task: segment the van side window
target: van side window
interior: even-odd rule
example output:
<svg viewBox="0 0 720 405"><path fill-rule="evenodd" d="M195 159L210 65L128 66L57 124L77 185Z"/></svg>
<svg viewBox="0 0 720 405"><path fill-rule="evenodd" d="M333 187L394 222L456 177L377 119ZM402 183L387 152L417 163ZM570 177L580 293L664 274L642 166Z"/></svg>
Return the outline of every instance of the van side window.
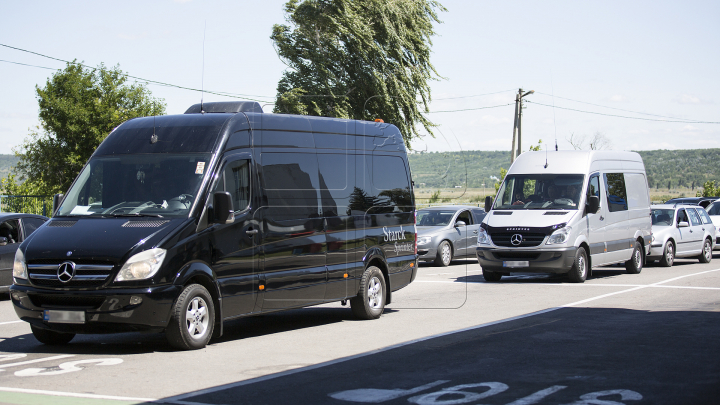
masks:
<svg viewBox="0 0 720 405"><path fill-rule="evenodd" d="M262 153L262 179L267 200L266 217L276 221L315 218L319 218L318 191L318 171L317 158L315 153L302 154L298 153Z"/></svg>
<svg viewBox="0 0 720 405"><path fill-rule="evenodd" d="M594 196L600 198L600 196L599 175L595 174L589 179L587 193L586 192L587 197ZM586 197L586 201L588 200Z"/></svg>
<svg viewBox="0 0 720 405"><path fill-rule="evenodd" d="M614 212L628 210L627 196L624 177L623 173L604 173L608 206L610 212Z"/></svg>
<svg viewBox="0 0 720 405"><path fill-rule="evenodd" d="M319 167L319 174L320 192L324 216L326 217L350 215L350 198L354 190L355 170L355 155L349 154L321 154L317 155Z"/></svg>
<svg viewBox="0 0 720 405"><path fill-rule="evenodd" d="M401 212L411 210L412 204L412 198L410 190L410 185L407 176L404 162L401 158L390 156L373 156L373 183L375 188L379 191L378 196L377 207L375 213Z"/></svg>
<svg viewBox="0 0 720 405"><path fill-rule="evenodd" d="M236 212L244 210L248 207L250 200L250 165L248 160L238 160L227 163L220 175L214 191L225 191L229 192L232 198L233 208Z"/></svg>
<svg viewBox="0 0 720 405"><path fill-rule="evenodd" d="M648 193L646 192L647 188L647 183L644 175L639 173L627 173L623 175L626 185L628 209L641 208L646 208L650 205Z"/></svg>

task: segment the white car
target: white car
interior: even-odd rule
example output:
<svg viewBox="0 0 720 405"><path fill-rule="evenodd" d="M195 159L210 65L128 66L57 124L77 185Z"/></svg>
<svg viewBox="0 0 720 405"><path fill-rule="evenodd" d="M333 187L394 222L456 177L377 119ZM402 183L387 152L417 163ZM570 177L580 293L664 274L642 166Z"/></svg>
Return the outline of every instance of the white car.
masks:
<svg viewBox="0 0 720 405"><path fill-rule="evenodd" d="M715 245L716 228L707 213L702 207L693 205L665 204L663 205L651 205L652 231L652 240L650 252L646 258L648 263L659 259L661 266L669 267L673 265L675 258L684 257L697 257L701 263L709 263L712 259L712 250Z"/></svg>
<svg viewBox="0 0 720 405"><path fill-rule="evenodd" d="M715 249L720 249L720 200L716 200L706 207L707 213L711 219L716 229L715 238Z"/></svg>

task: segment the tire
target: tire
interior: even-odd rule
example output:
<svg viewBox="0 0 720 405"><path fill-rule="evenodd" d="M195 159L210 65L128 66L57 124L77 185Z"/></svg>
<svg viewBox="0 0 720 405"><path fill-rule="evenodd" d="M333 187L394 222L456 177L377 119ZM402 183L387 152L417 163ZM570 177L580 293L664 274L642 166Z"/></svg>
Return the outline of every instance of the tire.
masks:
<svg viewBox="0 0 720 405"><path fill-rule="evenodd" d="M451 264L452 258L452 248L447 240L444 240L438 245L436 258L435 258L434 262L436 266L446 267Z"/></svg>
<svg viewBox="0 0 720 405"><path fill-rule="evenodd" d="M496 282L501 280L503 274L498 272L494 272L483 269L482 271L483 277L486 281L491 282Z"/></svg>
<svg viewBox="0 0 720 405"><path fill-rule="evenodd" d="M634 245L633 252L630 260L626 261L625 265L627 273L632 274L638 274L642 271L643 263L643 257L642 246L637 240Z"/></svg>
<svg viewBox="0 0 720 405"><path fill-rule="evenodd" d="M361 319L370 320L379 318L383 312L386 300L386 283L382 272L378 267L370 266L365 271L361 279L360 286L357 296L350 299L351 310L356 317Z"/></svg>
<svg viewBox="0 0 720 405"><path fill-rule="evenodd" d="M215 318L214 306L211 295L204 287L198 284L191 284L185 287L173 306L170 322L166 330L166 337L170 345L181 350L194 350L204 348L208 343L213 333Z"/></svg>
<svg viewBox="0 0 720 405"><path fill-rule="evenodd" d="M698 257L701 264L702 263L709 263L712 259L712 244L710 240L709 239L705 239L703 246L701 255Z"/></svg>
<svg viewBox="0 0 720 405"><path fill-rule="evenodd" d="M589 267L586 250L583 248L578 248L576 252L575 258L572 266L570 270L567 274L570 281L574 283L584 283L587 278L589 271Z"/></svg>
<svg viewBox="0 0 720 405"><path fill-rule="evenodd" d="M664 244L663 254L660 260L660 265L664 267L670 267L673 265L675 257L675 247L673 241L669 240Z"/></svg>
<svg viewBox="0 0 720 405"><path fill-rule="evenodd" d="M31 330L35 338L40 342L47 345L64 345L70 342L74 338L75 334L73 333L63 333L35 327L36 326L31 325Z"/></svg>

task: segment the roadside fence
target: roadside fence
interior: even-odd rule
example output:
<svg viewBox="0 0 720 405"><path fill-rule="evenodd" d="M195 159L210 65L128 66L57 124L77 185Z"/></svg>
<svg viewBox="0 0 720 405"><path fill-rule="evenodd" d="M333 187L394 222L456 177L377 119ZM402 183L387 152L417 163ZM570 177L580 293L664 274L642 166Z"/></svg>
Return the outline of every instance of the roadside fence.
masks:
<svg viewBox="0 0 720 405"><path fill-rule="evenodd" d="M53 196L38 196L16 195L0 195L0 212L27 213L48 216L52 210Z"/></svg>

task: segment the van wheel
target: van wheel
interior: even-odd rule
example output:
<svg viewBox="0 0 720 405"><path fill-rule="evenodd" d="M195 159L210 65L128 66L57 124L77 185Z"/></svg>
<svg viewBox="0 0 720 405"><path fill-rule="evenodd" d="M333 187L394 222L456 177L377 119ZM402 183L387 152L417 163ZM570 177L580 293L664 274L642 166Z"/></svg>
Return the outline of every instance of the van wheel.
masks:
<svg viewBox="0 0 720 405"><path fill-rule="evenodd" d="M588 271L588 266L587 253L583 247L577 249L573 265L570 270L567 274L570 281L574 283L583 283L587 279Z"/></svg>
<svg viewBox="0 0 720 405"><path fill-rule="evenodd" d="M171 318L166 333L166 337L170 345L180 350L191 350L200 349L206 346L212 335L215 317L213 300L208 291L202 286L198 284L191 284L186 286L178 298L173 308Z"/></svg>
<svg viewBox="0 0 720 405"><path fill-rule="evenodd" d="M350 299L351 309L354 315L359 318L369 320L379 318L384 311L385 301L385 292L386 286L383 274L379 268L374 266L369 266L365 271L361 279L360 286L357 296Z"/></svg>
<svg viewBox="0 0 720 405"><path fill-rule="evenodd" d="M483 269L482 271L483 277L486 281L491 282L496 282L501 280L503 274L498 272L493 272Z"/></svg>
<svg viewBox="0 0 720 405"><path fill-rule="evenodd" d="M437 250L437 254L434 263L438 266L446 267L451 264L452 258L452 248L449 243L449 242L445 240L440 243Z"/></svg>
<svg viewBox="0 0 720 405"><path fill-rule="evenodd" d="M636 241L634 245L633 252L630 260L626 261L625 265L627 273L632 274L638 274L642 271L643 263L643 257L642 248L639 242Z"/></svg>
<svg viewBox="0 0 720 405"><path fill-rule="evenodd" d="M712 244L710 240L708 239L707 238L704 242L702 252L699 258L700 263L709 263L712 259Z"/></svg>
<svg viewBox="0 0 720 405"><path fill-rule="evenodd" d="M73 333L62 333L36 327L31 324L31 330L35 338L40 342L47 345L64 345L70 342L74 338L75 334Z"/></svg>
<svg viewBox="0 0 720 405"><path fill-rule="evenodd" d="M665 243L663 251L663 255L660 260L661 266L666 267L670 267L673 265L675 256L675 249L674 244L670 239Z"/></svg>

